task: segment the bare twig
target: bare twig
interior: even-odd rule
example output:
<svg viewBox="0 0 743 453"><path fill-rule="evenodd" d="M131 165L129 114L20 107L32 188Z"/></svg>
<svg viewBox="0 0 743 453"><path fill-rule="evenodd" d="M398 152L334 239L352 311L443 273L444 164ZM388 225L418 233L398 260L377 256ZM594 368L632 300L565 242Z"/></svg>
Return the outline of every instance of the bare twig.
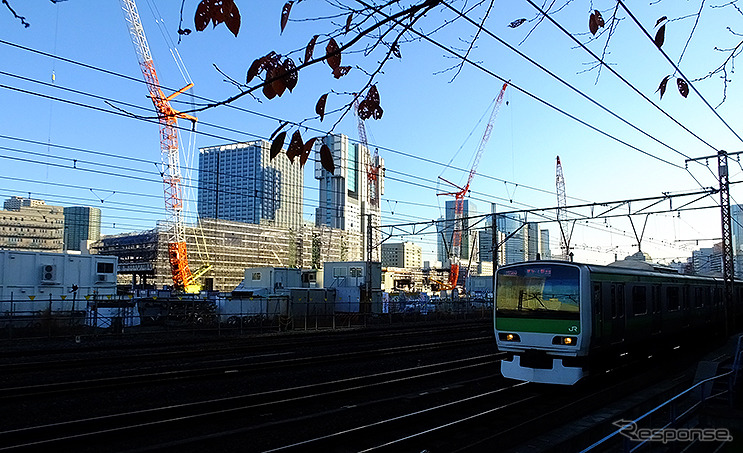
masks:
<svg viewBox="0 0 743 453"><path fill-rule="evenodd" d="M18 15L7 0L2 0L2 2L7 8L14 16L16 19L20 20L21 24L26 28L30 27L30 23L27 22L25 17Z"/></svg>

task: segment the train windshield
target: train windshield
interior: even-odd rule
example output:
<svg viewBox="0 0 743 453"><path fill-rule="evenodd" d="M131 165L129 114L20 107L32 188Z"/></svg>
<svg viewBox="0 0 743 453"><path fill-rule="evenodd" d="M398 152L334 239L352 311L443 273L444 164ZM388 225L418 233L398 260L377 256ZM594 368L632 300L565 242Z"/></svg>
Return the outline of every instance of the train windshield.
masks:
<svg viewBox="0 0 743 453"><path fill-rule="evenodd" d="M499 270L497 275L496 294L496 316L501 317L534 318L579 320L579 269L575 267L552 264L527 265Z"/></svg>

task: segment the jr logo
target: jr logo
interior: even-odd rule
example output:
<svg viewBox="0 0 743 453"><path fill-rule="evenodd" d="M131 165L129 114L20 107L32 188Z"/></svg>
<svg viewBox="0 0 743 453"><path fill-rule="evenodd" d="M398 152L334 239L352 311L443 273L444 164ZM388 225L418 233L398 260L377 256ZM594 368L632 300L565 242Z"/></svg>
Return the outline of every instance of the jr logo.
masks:
<svg viewBox="0 0 743 453"><path fill-rule="evenodd" d="M568 328L568 332L572 332L571 333L579 331L578 330L578 326L573 325Z"/></svg>

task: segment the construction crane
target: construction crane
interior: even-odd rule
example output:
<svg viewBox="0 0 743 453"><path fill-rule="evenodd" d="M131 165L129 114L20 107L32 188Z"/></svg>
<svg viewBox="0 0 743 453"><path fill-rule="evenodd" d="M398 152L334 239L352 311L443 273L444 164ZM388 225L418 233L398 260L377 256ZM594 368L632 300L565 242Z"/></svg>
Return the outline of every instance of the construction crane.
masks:
<svg viewBox="0 0 743 453"><path fill-rule="evenodd" d="M383 189L381 182L380 173L384 171L382 168L382 161L378 154L376 147L373 156L370 155L366 171L367 176L368 198L368 202L371 207L369 215L379 212L380 199ZM368 154L369 148L364 120L358 115L359 107L359 101L358 97L354 101L354 111L357 117L358 134L360 143ZM367 232L367 261L372 262L374 248L373 244L379 243L379 238L372 230L372 223L379 225L370 218L367 224L368 231Z"/></svg>
<svg viewBox="0 0 743 453"><path fill-rule="evenodd" d="M367 169L368 189L369 201L375 208L379 207L381 191L379 174L381 166L377 148L376 147L374 153L370 158L369 164ZM358 96L354 101L354 111L356 112L359 141L365 148L369 152L369 148L364 120L358 115L359 105Z"/></svg>
<svg viewBox="0 0 743 453"><path fill-rule="evenodd" d="M566 201L565 180L563 175L563 171L559 155L556 158L556 183L557 205L557 219L561 234L560 245L562 253L561 254L563 259L568 259L570 252L570 241L572 234L572 228L569 235L567 234L566 227L566 214L565 210L566 206Z"/></svg>
<svg viewBox="0 0 743 453"><path fill-rule="evenodd" d="M449 251L450 260L451 264L448 282L444 283L439 282L442 290L450 290L456 288L458 284L459 274L460 268L461 242L463 226L463 214L464 198L469 191L471 183L475 174L486 145L490 137L495 119L502 103L508 82L505 82L495 100L491 114L473 161L468 177L467 182L462 186L453 183L439 176L441 180L457 189L456 191L436 194L439 195L455 196L455 218L451 244Z"/></svg>
<svg viewBox="0 0 743 453"><path fill-rule="evenodd" d="M191 88L193 83L166 97L160 86L153 60L136 5L135 0L119 0L121 4L143 76L158 117L160 129L161 157L165 207L168 218L169 231L168 242L168 251L174 288L188 292L199 292L200 286L196 281L212 267L207 262L195 272L191 271L188 261L183 212L182 180L179 155L177 119L183 118L195 123L198 118L177 111L171 107L170 102L173 98Z"/></svg>

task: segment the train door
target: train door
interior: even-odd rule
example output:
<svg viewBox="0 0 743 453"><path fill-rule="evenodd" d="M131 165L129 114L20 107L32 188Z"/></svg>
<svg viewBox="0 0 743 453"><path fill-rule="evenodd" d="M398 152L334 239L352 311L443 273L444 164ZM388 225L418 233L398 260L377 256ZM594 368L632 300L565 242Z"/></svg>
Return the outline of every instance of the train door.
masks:
<svg viewBox="0 0 743 453"><path fill-rule="evenodd" d="M596 347L600 347L604 345L604 339L605 335L604 330L604 314L603 306L604 302L602 282L593 282L592 289L593 328L592 341L592 345Z"/></svg>
<svg viewBox="0 0 743 453"><path fill-rule="evenodd" d="M651 335L657 335L661 334L662 326L661 296L661 286L658 284L653 284L651 291L651 318L652 316L651 325Z"/></svg>
<svg viewBox="0 0 743 453"><path fill-rule="evenodd" d="M607 333L606 338L609 344L615 344L620 343L624 340L625 326L625 312L624 287L624 283L611 283L609 286L609 296L607 302L604 306L605 310L605 318L609 325L603 327Z"/></svg>

